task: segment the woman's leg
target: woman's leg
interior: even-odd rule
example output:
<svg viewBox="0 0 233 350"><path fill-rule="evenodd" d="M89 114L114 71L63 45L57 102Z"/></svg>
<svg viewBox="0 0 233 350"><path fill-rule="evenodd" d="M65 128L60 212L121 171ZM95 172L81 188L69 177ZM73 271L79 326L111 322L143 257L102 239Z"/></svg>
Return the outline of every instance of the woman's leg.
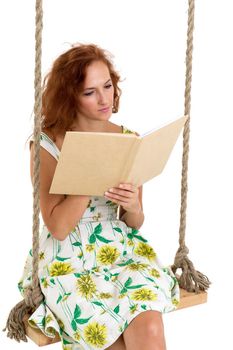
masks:
<svg viewBox="0 0 233 350"><path fill-rule="evenodd" d="M166 350L166 346L164 334L164 330L162 318L162 314L157 311L147 310L149 311L144 311L137 316L133 319L125 330L123 336L127 350L139 350L143 349L150 350Z"/></svg>
<svg viewBox="0 0 233 350"><path fill-rule="evenodd" d="M107 350L126 350L125 341L124 343L123 335L121 335L111 346L106 349Z"/></svg>

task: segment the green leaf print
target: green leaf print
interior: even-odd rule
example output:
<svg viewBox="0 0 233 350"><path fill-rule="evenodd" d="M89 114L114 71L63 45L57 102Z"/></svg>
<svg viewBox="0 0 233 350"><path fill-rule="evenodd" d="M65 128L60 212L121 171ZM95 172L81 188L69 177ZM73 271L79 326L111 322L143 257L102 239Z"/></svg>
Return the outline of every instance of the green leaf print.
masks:
<svg viewBox="0 0 233 350"><path fill-rule="evenodd" d="M116 227L112 228L118 232L122 233L122 230L118 227Z"/></svg>
<svg viewBox="0 0 233 350"><path fill-rule="evenodd" d="M81 314L81 310L79 306L77 305L76 305L74 313L74 319L80 318L79 317Z"/></svg>
<svg viewBox="0 0 233 350"><path fill-rule="evenodd" d="M134 262L134 260L132 259L127 260L126 262L117 264L119 266L125 266Z"/></svg>
<svg viewBox="0 0 233 350"><path fill-rule="evenodd" d="M90 207L90 212L93 212L94 211L96 207Z"/></svg>
<svg viewBox="0 0 233 350"><path fill-rule="evenodd" d="M143 242L146 242L149 241L144 238L138 235L134 235L134 238L138 238L137 239Z"/></svg>
<svg viewBox="0 0 233 350"><path fill-rule="evenodd" d="M134 228L132 228L132 231L131 231L133 235L134 235L140 231Z"/></svg>
<svg viewBox="0 0 233 350"><path fill-rule="evenodd" d="M113 240L109 240L99 235L96 235L96 239L97 238L101 241L105 243L113 242Z"/></svg>
<svg viewBox="0 0 233 350"><path fill-rule="evenodd" d="M103 306L103 303L96 301L92 302L92 303L99 306Z"/></svg>
<svg viewBox="0 0 233 350"><path fill-rule="evenodd" d="M132 283L132 279L130 276L124 284L124 285L126 288Z"/></svg>
<svg viewBox="0 0 233 350"><path fill-rule="evenodd" d="M51 283L55 285L55 281L52 277L50 280Z"/></svg>
<svg viewBox="0 0 233 350"><path fill-rule="evenodd" d="M92 233L90 237L89 238L89 242L90 244L95 243L96 239L95 233Z"/></svg>
<svg viewBox="0 0 233 350"><path fill-rule="evenodd" d="M124 287L127 289L135 289L140 288L145 285L147 284L143 284L132 286L130 286L132 282L132 278L130 276L124 284Z"/></svg>
<svg viewBox="0 0 233 350"><path fill-rule="evenodd" d="M124 327L123 332L128 326L128 322L126 321L124 325Z"/></svg>
<svg viewBox="0 0 233 350"><path fill-rule="evenodd" d="M79 278L79 276L80 278L82 274L78 273L74 273L75 277Z"/></svg>
<svg viewBox="0 0 233 350"><path fill-rule="evenodd" d="M108 276L104 276L104 279L107 281L109 281L109 277Z"/></svg>
<svg viewBox="0 0 233 350"><path fill-rule="evenodd" d="M142 307L141 308L145 310L146 310L147 306L144 304L140 306Z"/></svg>
<svg viewBox="0 0 233 350"><path fill-rule="evenodd" d="M79 242L76 242L71 244L74 246L79 246L83 245Z"/></svg>
<svg viewBox="0 0 233 350"><path fill-rule="evenodd" d="M70 259L70 257L64 258L58 256L57 255L55 259L59 261L64 261Z"/></svg>
<svg viewBox="0 0 233 350"><path fill-rule="evenodd" d="M145 278L152 282L155 282L155 280L149 277L147 277Z"/></svg>
<svg viewBox="0 0 233 350"><path fill-rule="evenodd" d="M94 232L94 234L98 234L102 232L102 226L100 223L95 227Z"/></svg>
<svg viewBox="0 0 233 350"><path fill-rule="evenodd" d="M56 303L58 304L62 299L62 295L59 295L59 296Z"/></svg>
<svg viewBox="0 0 233 350"><path fill-rule="evenodd" d="M63 341L62 341L64 345L72 344L74 344L70 342L63 338Z"/></svg>
<svg viewBox="0 0 233 350"><path fill-rule="evenodd" d="M142 288L140 287L147 285L145 284L139 284L141 285L129 286L128 285L127 289L131 289Z"/></svg>
<svg viewBox="0 0 233 350"><path fill-rule="evenodd" d="M89 318L83 319L76 319L76 323L81 324L87 323L89 320L90 319L93 317L91 315Z"/></svg>
<svg viewBox="0 0 233 350"><path fill-rule="evenodd" d="M117 314L119 313L119 308L120 310L119 303L114 309L113 311Z"/></svg>
<svg viewBox="0 0 233 350"><path fill-rule="evenodd" d="M132 240L133 238L137 238L139 240L143 242L147 242L149 240L147 240L141 236L136 234L140 231L138 230L137 230L133 228L132 229L131 233L129 233L128 232L127 237Z"/></svg>
<svg viewBox="0 0 233 350"><path fill-rule="evenodd" d="M124 287L120 292L120 294L123 294L127 292L127 288Z"/></svg>
<svg viewBox="0 0 233 350"><path fill-rule="evenodd" d="M71 323L71 326L74 331L78 330L77 329L77 325L75 320L73 319Z"/></svg>

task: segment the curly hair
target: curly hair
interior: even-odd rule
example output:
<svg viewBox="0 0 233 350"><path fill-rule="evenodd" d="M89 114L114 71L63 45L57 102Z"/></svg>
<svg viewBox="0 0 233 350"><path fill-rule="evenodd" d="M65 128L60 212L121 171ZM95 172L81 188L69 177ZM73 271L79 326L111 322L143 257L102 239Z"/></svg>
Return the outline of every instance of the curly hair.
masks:
<svg viewBox="0 0 233 350"><path fill-rule="evenodd" d="M81 91L85 79L86 69L93 61L101 61L107 65L114 88L114 99L112 112L117 114L119 107L119 101L121 94L121 90L118 86L118 82L121 81L120 76L114 67L112 60L113 55L109 51L105 50L94 44L85 44L77 43L70 49L59 56L53 63L51 70L45 77L43 81L42 92L42 104L41 119L42 117L41 131L48 130L53 134L51 135L63 133L68 130L76 118L78 108L77 93Z"/></svg>

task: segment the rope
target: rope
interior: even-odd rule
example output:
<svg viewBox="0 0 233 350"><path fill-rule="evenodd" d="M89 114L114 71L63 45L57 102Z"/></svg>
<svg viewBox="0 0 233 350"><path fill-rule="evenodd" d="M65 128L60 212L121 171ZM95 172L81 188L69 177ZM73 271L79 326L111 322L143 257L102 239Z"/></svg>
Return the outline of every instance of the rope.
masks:
<svg viewBox="0 0 233 350"><path fill-rule="evenodd" d="M181 192L180 224L179 233L179 247L177 251L172 269L175 274L178 267L182 269L181 275L178 279L180 287L190 292L199 292L208 289L210 284L211 283L207 277L198 271L195 270L193 263L189 260L188 255L189 251L185 244L186 220L187 199L188 185L188 166L189 146L190 124L191 96L192 68L193 39L194 25L194 20L195 0L189 0L188 17L187 42L186 57L186 71L185 88L184 115L188 115L188 118L184 126L183 135L183 144L182 167Z"/></svg>
<svg viewBox="0 0 233 350"><path fill-rule="evenodd" d="M42 93L41 88L41 75L42 37L43 19L42 0L36 0L36 16L35 20L36 24L35 37L35 71L34 88L35 92L34 97L35 97L34 112L34 150L33 163L34 167L33 172L33 224L32 232L33 230L32 253L33 256L32 261L32 280L30 286L24 291L24 299L15 306L10 312L4 331L8 330L7 336L12 339L14 339L19 342L21 340L27 342L25 326L24 325L23 319L26 314L31 314L40 305L43 300L43 295L40 286L38 276L38 265L39 261L38 257L39 251L39 229L40 223L39 219L40 209L40 198L39 194L40 184L40 137L41 127L40 125Z"/></svg>

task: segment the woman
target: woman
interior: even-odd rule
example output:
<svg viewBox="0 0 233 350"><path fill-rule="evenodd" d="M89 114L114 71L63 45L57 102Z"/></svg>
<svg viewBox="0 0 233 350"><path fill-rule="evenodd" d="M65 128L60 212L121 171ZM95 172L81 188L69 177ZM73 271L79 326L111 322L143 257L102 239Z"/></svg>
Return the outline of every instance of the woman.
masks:
<svg viewBox="0 0 233 350"><path fill-rule="evenodd" d="M118 86L120 78L114 67L108 52L93 44L77 44L57 58L44 81L42 104L42 116L40 182L40 205L44 224L40 239L40 254L39 275L41 288L46 300L30 317L30 322L33 326L38 327L46 334L52 336L56 330L60 335L64 349L87 349L136 350L144 347L148 350L166 350L162 317L162 313L174 310L179 303L179 289L177 281L170 268L162 266L154 250L147 242L139 230L144 220L142 197L142 185L138 189L132 184L120 184L115 188L107 190L104 197L77 195L62 195L48 194L66 131L79 131L129 133L133 132L124 126L120 126L109 121L111 114L118 111L121 92ZM22 294L31 281L31 256L29 253L22 278L19 283L19 288ZM33 176L33 140L31 140L31 179Z"/></svg>

